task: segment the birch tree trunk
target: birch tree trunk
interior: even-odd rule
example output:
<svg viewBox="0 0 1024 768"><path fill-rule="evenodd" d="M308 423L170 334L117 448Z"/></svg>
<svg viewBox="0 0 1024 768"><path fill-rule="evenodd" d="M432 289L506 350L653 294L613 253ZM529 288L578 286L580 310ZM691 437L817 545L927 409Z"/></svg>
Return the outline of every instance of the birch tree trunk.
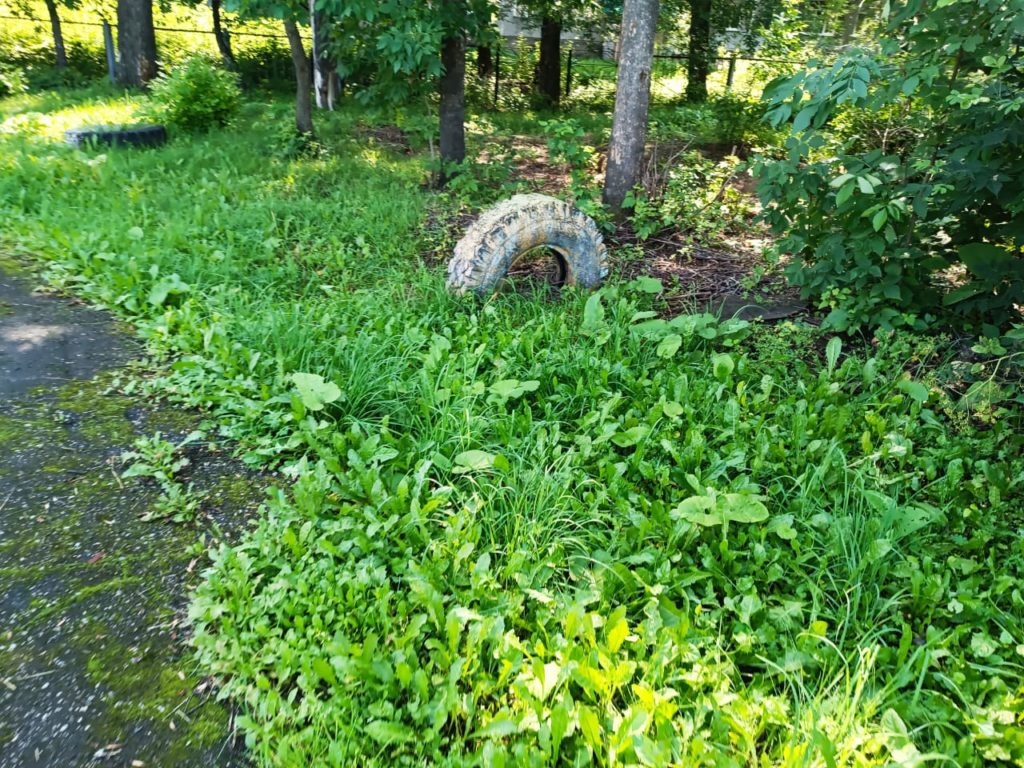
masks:
<svg viewBox="0 0 1024 768"><path fill-rule="evenodd" d="M335 108L335 101L339 90L335 64L332 58L327 52L327 32L328 24L326 14L315 9L315 0L309 0L310 20L312 37L313 85L317 108L331 110Z"/></svg>
<svg viewBox="0 0 1024 768"><path fill-rule="evenodd" d="M609 149L603 199L616 213L620 213L625 196L638 182L646 136L654 39L659 7L659 0L625 0L624 4L620 40L619 65L611 140Z"/></svg>

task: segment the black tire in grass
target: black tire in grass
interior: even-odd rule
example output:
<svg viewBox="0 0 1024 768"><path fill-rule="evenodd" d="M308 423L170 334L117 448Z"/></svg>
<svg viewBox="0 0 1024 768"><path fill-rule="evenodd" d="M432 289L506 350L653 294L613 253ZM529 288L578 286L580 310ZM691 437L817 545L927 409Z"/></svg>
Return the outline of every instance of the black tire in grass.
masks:
<svg viewBox="0 0 1024 768"><path fill-rule="evenodd" d="M167 141L167 134L164 126L151 124L138 124L123 126L86 126L74 129L70 129L65 132L65 142L73 146L81 147L93 144L112 146L127 146L150 147L162 145Z"/></svg>
<svg viewBox="0 0 1024 768"><path fill-rule="evenodd" d="M448 267L447 287L459 293L473 292L484 296L495 290L517 261L542 248L550 251L558 263L557 273L562 284L591 288L597 287L607 274L607 252L600 232L593 219L566 202L542 194L525 194L514 196L486 211L471 225L457 245Z"/></svg>

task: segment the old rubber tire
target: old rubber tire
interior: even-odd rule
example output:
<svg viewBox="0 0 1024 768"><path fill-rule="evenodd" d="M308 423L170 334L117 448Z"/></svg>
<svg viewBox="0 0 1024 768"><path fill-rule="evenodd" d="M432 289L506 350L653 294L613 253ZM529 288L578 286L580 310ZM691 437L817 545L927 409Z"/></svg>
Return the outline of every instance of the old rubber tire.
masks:
<svg viewBox="0 0 1024 768"><path fill-rule="evenodd" d="M470 292L485 295L493 291L519 258L540 248L548 248L556 254L564 270L564 283L589 288L597 287L607 274L607 251L596 223L580 210L563 201L541 194L514 195L483 213L469 228L456 246L448 268L447 287L460 293Z"/></svg>
<svg viewBox="0 0 1024 768"><path fill-rule="evenodd" d="M65 142L79 148L93 143L112 146L139 146L146 147L163 145L167 139L165 127L161 125L143 124L123 126L86 126L74 129L70 129L65 132Z"/></svg>

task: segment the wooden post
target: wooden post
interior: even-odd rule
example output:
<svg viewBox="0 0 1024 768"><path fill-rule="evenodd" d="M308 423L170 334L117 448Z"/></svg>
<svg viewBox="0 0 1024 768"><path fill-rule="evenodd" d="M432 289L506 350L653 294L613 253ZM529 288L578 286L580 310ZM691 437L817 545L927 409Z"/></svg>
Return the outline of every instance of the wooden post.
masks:
<svg viewBox="0 0 1024 768"><path fill-rule="evenodd" d="M494 89L493 98L494 106L497 107L499 98L499 89L501 66L501 52L502 46L499 42L495 55L494 78Z"/></svg>
<svg viewBox="0 0 1024 768"><path fill-rule="evenodd" d="M573 51L573 47L570 43L567 59L565 84L564 91L565 96L568 97L571 91L572 75Z"/></svg>
<svg viewBox="0 0 1024 768"><path fill-rule="evenodd" d="M109 79L112 84L116 83L116 61L115 52L111 27L108 21L105 18L102 23L102 30L106 57Z"/></svg>

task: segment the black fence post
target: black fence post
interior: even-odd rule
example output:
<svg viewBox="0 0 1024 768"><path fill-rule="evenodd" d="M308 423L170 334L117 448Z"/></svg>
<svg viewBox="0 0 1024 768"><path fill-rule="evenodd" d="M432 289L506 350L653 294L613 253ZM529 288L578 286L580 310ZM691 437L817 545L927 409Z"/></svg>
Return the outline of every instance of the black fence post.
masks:
<svg viewBox="0 0 1024 768"><path fill-rule="evenodd" d="M572 44L570 44L567 59L565 84L564 89L564 93L567 98L570 94L571 90L572 78L573 50Z"/></svg>
<svg viewBox="0 0 1024 768"><path fill-rule="evenodd" d="M112 84L116 84L116 59L111 26L105 18L102 22L102 29L106 59L109 78Z"/></svg>
<svg viewBox="0 0 1024 768"><path fill-rule="evenodd" d="M728 63L727 78L726 86L727 90L731 90L734 82L735 73L736 67L737 57L734 53L729 59Z"/></svg>

